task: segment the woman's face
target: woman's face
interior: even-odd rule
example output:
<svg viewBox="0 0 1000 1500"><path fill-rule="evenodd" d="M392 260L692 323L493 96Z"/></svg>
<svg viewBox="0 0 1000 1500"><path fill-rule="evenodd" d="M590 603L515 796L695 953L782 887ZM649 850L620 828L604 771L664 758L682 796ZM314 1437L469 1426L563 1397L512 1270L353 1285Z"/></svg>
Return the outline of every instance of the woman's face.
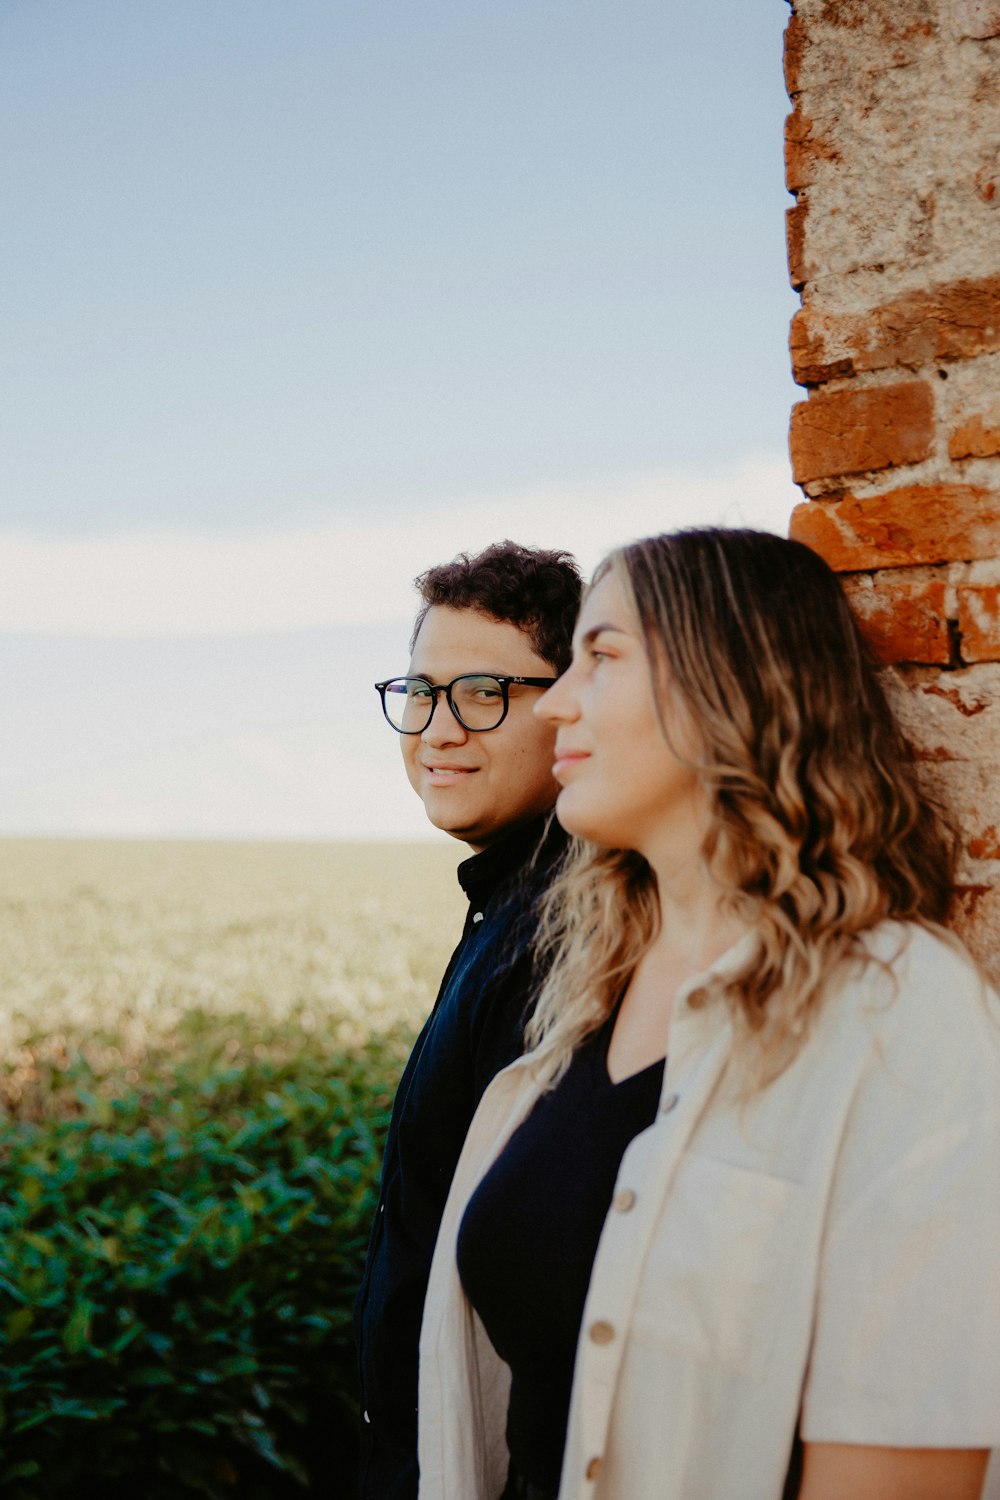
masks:
<svg viewBox="0 0 1000 1500"><path fill-rule="evenodd" d="M538 702L534 712L556 728L554 776L562 788L555 806L560 823L570 832L604 846L634 849L652 859L661 845L672 857L684 852L700 851L706 820L706 798L698 776L679 756L697 757L697 736L676 691L667 684L662 694L661 708L666 736L657 712L644 636L616 575L609 571L590 592L583 605L574 638L572 666Z"/></svg>

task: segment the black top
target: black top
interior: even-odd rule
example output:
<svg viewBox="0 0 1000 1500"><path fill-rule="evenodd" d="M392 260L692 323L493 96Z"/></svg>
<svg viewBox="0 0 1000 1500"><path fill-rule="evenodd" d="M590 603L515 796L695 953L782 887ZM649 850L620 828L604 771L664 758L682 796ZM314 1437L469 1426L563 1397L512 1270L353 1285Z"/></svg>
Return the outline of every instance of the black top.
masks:
<svg viewBox="0 0 1000 1500"><path fill-rule="evenodd" d="M617 1012L580 1048L557 1086L542 1097L513 1135L470 1199L460 1228L456 1257L462 1283L496 1350L512 1371L507 1437L512 1467L527 1481L554 1496L559 1489L576 1349L594 1258L624 1152L630 1141L655 1120L663 1077L664 1059L613 1085L608 1075L606 1056Z"/></svg>
<svg viewBox="0 0 1000 1500"><path fill-rule="evenodd" d="M538 903L566 847L566 836L554 819L534 821L459 865L458 877L470 903L462 937L447 967L432 1013L417 1039L397 1091L385 1147L379 1205L372 1228L366 1265L355 1305L355 1331L359 1354L362 1408L361 1500L417 1500L417 1370L419 1331L434 1244L457 1160L478 1102L493 1076L522 1053L524 1026L537 981L531 950Z"/></svg>

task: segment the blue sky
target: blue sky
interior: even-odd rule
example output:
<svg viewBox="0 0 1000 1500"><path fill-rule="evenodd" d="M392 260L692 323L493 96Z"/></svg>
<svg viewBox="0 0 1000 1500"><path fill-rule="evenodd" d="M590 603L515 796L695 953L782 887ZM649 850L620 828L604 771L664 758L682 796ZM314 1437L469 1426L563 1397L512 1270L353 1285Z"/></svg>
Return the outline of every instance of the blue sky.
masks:
<svg viewBox="0 0 1000 1500"><path fill-rule="evenodd" d="M787 473L788 321L795 307L784 260L782 0L729 0L697 9L636 0L269 0L8 1L0 10L4 282L0 286L0 692L8 709L0 736L0 832L413 837L424 830L369 684L404 664L412 575L442 557L501 535L577 548L588 567L614 542L694 520L745 521L783 530L796 496Z"/></svg>

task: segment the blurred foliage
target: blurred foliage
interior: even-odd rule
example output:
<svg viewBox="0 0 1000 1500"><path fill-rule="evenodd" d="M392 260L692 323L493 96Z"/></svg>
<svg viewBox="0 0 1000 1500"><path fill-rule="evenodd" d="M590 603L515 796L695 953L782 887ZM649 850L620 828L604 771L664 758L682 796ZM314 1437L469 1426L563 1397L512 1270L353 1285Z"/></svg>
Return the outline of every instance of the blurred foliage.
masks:
<svg viewBox="0 0 1000 1500"><path fill-rule="evenodd" d="M354 1489L356 1399L351 1311L376 1195L380 1152L394 1087L410 1038L455 935L440 913L454 899L454 858L440 848L368 851L217 846L123 846L79 845L62 873L0 895L0 959L20 955L5 971L0 1020L9 1034L0 1062L0 1488L4 1500L66 1500L97 1492L108 1500L173 1500L182 1495L267 1500L306 1496L348 1497ZM110 872L81 891L74 865L89 854Z"/></svg>

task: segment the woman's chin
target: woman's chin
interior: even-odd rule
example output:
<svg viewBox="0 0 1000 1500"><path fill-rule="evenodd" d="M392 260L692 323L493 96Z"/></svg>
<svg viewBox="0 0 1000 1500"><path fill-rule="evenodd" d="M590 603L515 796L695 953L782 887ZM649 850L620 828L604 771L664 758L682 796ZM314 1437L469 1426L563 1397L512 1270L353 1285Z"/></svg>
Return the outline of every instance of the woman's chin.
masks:
<svg viewBox="0 0 1000 1500"><path fill-rule="evenodd" d="M555 808L557 819L567 833L603 847L619 847L614 837L610 837L606 822L602 822L599 814L578 805L573 796L573 787L563 789L556 801Z"/></svg>

